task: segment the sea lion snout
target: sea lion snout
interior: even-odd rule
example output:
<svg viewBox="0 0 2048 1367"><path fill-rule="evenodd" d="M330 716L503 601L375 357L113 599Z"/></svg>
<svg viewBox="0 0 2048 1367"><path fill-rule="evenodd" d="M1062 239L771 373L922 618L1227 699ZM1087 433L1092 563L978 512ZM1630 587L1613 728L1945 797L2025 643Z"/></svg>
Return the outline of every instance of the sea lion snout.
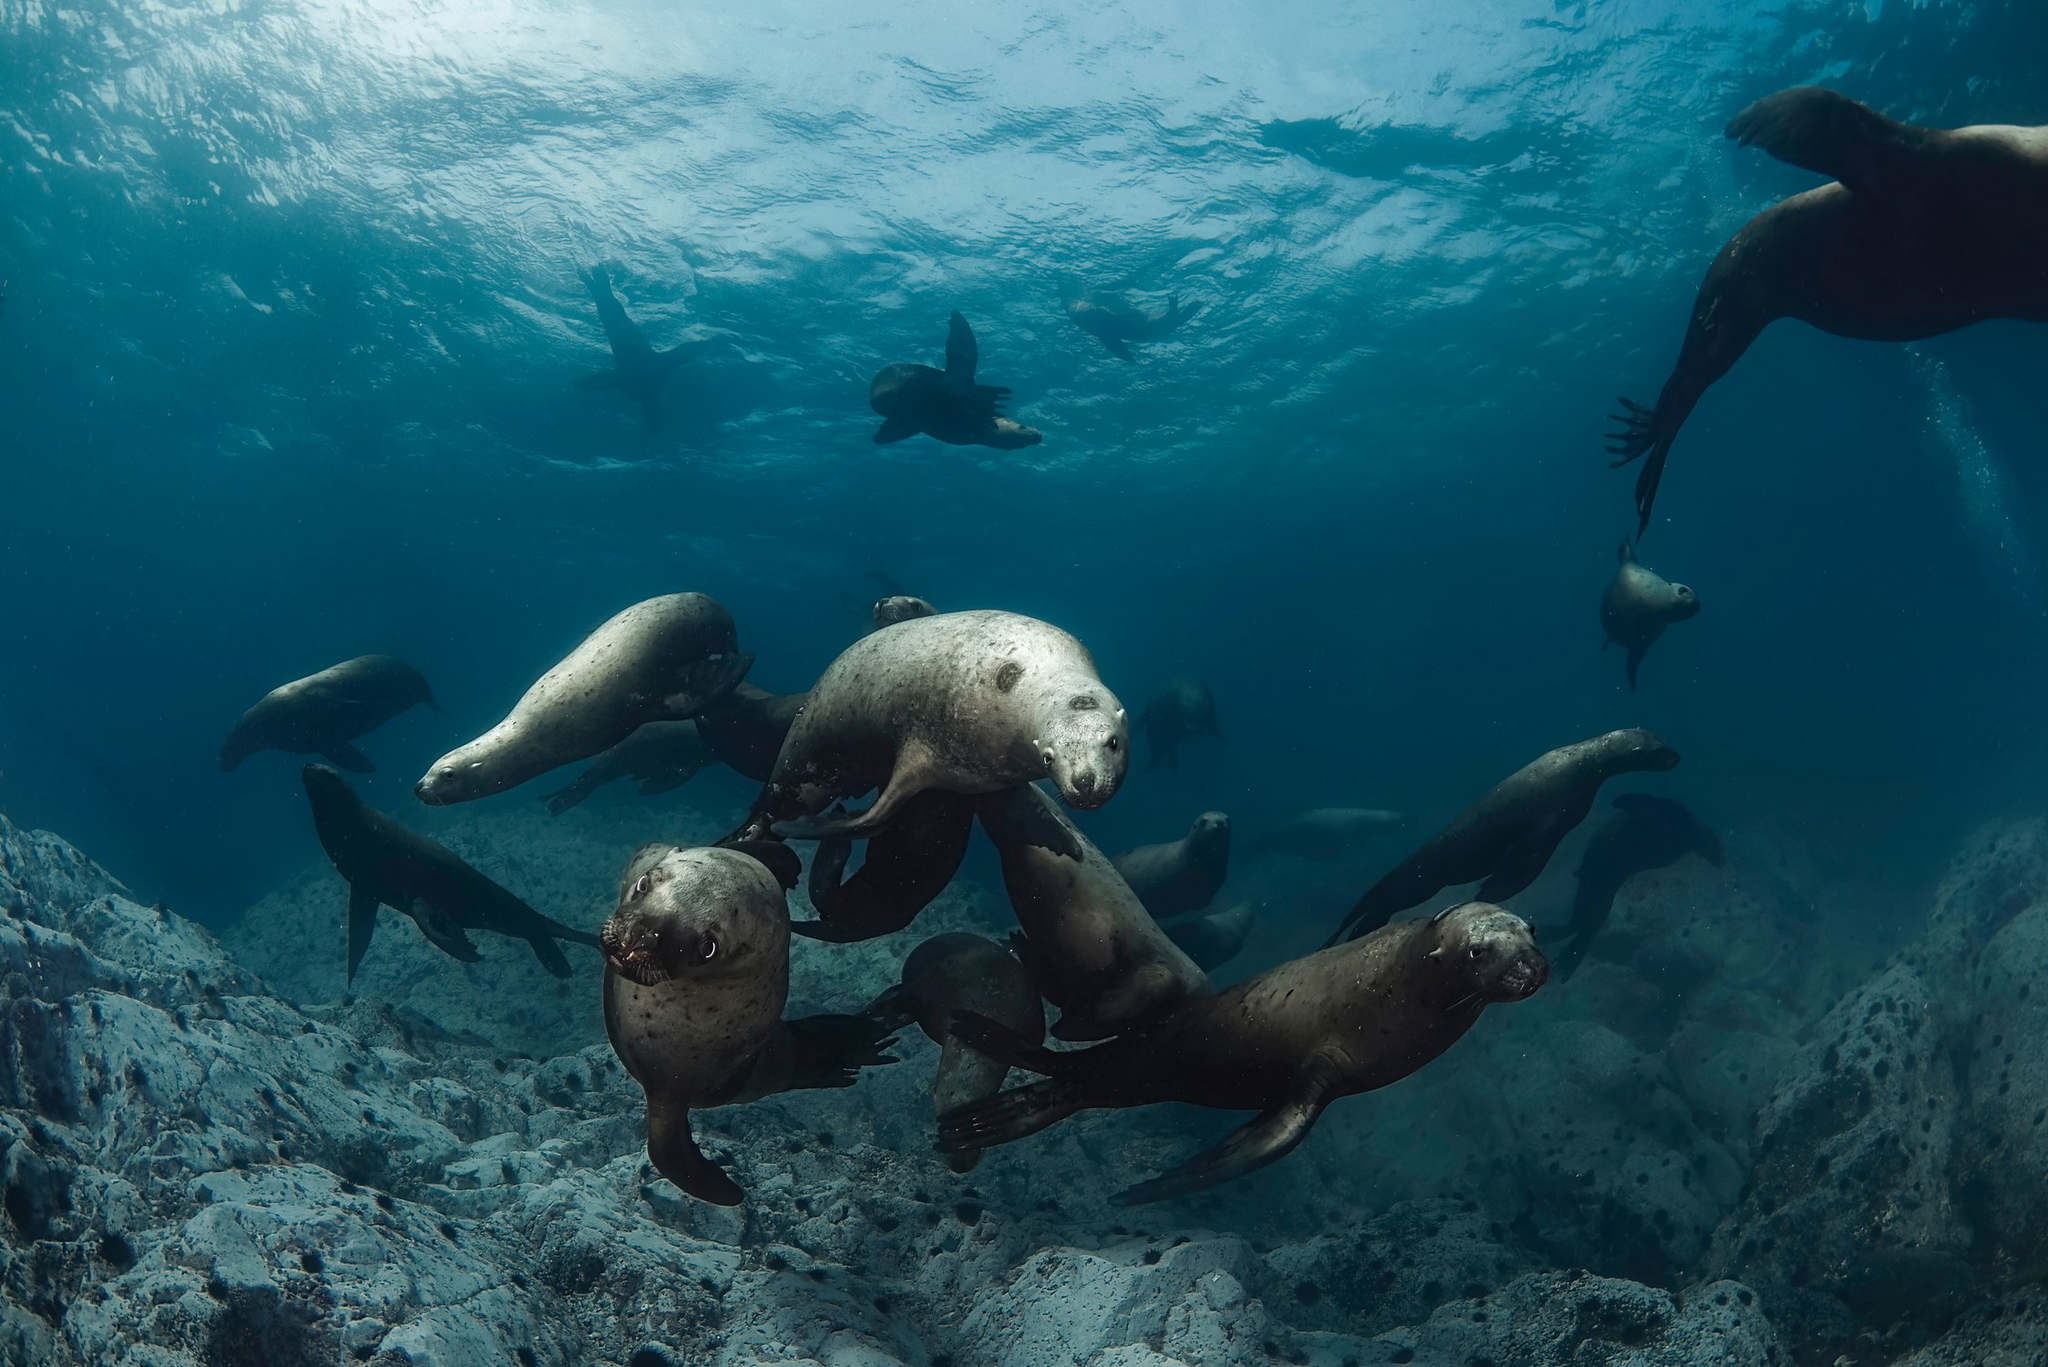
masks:
<svg viewBox="0 0 2048 1367"><path fill-rule="evenodd" d="M1510 961L1500 975L1493 995L1497 1001L1513 1003L1525 1000L1546 984L1550 974L1549 960L1532 945Z"/></svg>

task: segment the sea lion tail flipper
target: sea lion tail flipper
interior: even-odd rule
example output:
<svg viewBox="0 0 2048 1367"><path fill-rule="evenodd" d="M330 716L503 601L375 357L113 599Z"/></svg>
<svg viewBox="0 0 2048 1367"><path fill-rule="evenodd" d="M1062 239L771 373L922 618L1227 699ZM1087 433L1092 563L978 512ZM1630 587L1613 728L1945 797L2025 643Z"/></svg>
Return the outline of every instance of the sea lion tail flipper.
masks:
<svg viewBox="0 0 2048 1367"><path fill-rule="evenodd" d="M862 1069L898 1062L884 1051L894 1043L893 1026L867 1015L824 1014L779 1023L765 1052L771 1055L777 1091L851 1087Z"/></svg>
<svg viewBox="0 0 2048 1367"><path fill-rule="evenodd" d="M358 749L351 744L343 742L326 748L320 753L338 768L353 773L375 773L375 764Z"/></svg>
<svg viewBox="0 0 2048 1367"><path fill-rule="evenodd" d="M1101 340L1105 350L1115 358L1127 362L1133 361L1134 357L1127 344L1123 339L1104 336Z"/></svg>
<svg viewBox="0 0 2048 1367"><path fill-rule="evenodd" d="M1725 135L1746 147L1757 146L1778 160L1833 178L1858 195L1882 193L1901 171L1909 171L1923 131L1893 120L1836 91L1804 85L1766 96L1743 109L1726 125Z"/></svg>
<svg viewBox="0 0 2048 1367"><path fill-rule="evenodd" d="M731 1177L702 1153L693 1139L687 1107L660 1102L650 1095L647 1114L647 1150L650 1161L661 1174L694 1198L725 1207L742 1203L746 1194Z"/></svg>
<svg viewBox="0 0 2048 1367"><path fill-rule="evenodd" d="M886 419L873 435L872 440L874 444L891 444L905 440L920 433L922 429L914 419L897 416Z"/></svg>
<svg viewBox="0 0 2048 1367"><path fill-rule="evenodd" d="M949 386L964 388L973 384L978 364L978 343L971 327L961 313L956 310L950 314L948 335L945 352L944 379Z"/></svg>
<svg viewBox="0 0 2048 1367"><path fill-rule="evenodd" d="M1239 1177L1282 1158L1303 1140L1328 1102L1327 1087L1319 1087L1285 1104L1261 1113L1218 1145L1158 1177L1126 1189L1112 1198L1113 1205L1144 1204L1181 1196Z"/></svg>
<svg viewBox="0 0 2048 1367"><path fill-rule="evenodd" d="M944 1113L938 1119L938 1150L950 1154L972 1151L1017 1140L1044 1129L1080 1109L1078 1101L1061 1081L1047 1080L1013 1088L985 1100Z"/></svg>
<svg viewBox="0 0 2048 1367"><path fill-rule="evenodd" d="M669 721L693 718L713 703L729 694L746 676L755 660L754 653L733 651L713 656L685 667L680 673L678 687L663 699Z"/></svg>
<svg viewBox="0 0 2048 1367"><path fill-rule="evenodd" d="M1078 1061L1078 1051L1056 1052L1024 1037L998 1021L972 1011L955 1011L950 1016L947 1029L949 1034L977 1052L993 1060L1042 1075L1055 1076L1067 1071Z"/></svg>
<svg viewBox="0 0 2048 1367"><path fill-rule="evenodd" d="M551 815L557 816L581 803L606 780L598 776L596 766L591 766L561 790L547 796L546 805Z"/></svg>
<svg viewBox="0 0 2048 1367"><path fill-rule="evenodd" d="M1626 668L1631 691L1636 691L1638 668L1646 653L1646 648L1639 645L1630 647L1627 659Z"/></svg>
<svg viewBox="0 0 2048 1367"><path fill-rule="evenodd" d="M550 974L558 978L567 978L573 975L572 965L551 936L544 932L529 937L528 941L536 957Z"/></svg>
<svg viewBox="0 0 2048 1367"><path fill-rule="evenodd" d="M409 913L424 935L438 948L459 962L479 962L482 956L461 925L452 918L441 913L423 898L414 898Z"/></svg>
<svg viewBox="0 0 2048 1367"><path fill-rule="evenodd" d="M374 934L380 902L375 894L362 886L351 883L348 906L346 983L351 983Z"/></svg>
<svg viewBox="0 0 2048 1367"><path fill-rule="evenodd" d="M622 372L615 368L586 373L577 377L572 383L577 390L592 391L615 389L621 387L623 380Z"/></svg>
<svg viewBox="0 0 2048 1367"><path fill-rule="evenodd" d="M1618 400L1624 411L1611 415L1610 420L1620 424L1619 430L1606 434L1607 452L1616 458L1609 468L1618 468L1643 457L1648 457L1638 476L1635 499L1639 520L1637 540L1646 532L1650 515L1677 428L1692 405L1683 399L1673 404L1673 413L1669 421L1659 421L1665 405L1662 398L1657 408L1647 408L1623 396Z"/></svg>

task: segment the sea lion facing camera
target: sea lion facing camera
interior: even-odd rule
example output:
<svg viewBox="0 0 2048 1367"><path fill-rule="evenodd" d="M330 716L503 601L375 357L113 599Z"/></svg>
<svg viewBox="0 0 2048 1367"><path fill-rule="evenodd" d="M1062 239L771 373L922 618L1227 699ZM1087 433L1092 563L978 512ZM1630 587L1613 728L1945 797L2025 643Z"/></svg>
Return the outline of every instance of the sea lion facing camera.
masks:
<svg viewBox="0 0 2048 1367"><path fill-rule="evenodd" d="M1187 835L1180 840L1137 847L1114 859L1116 868L1154 917L1162 920L1192 913L1208 906L1228 876L1231 826L1229 815L1212 810L1197 816Z"/></svg>
<svg viewBox="0 0 2048 1367"><path fill-rule="evenodd" d="M1600 617L1608 643L1619 643L1627 649L1627 673L1632 691L1636 687L1639 663L1668 625L1694 617L1700 611L1697 597L1689 586L1670 582L1638 562L1630 542L1623 540L1618 547L1618 568L1603 597Z"/></svg>
<svg viewBox="0 0 2048 1367"><path fill-rule="evenodd" d="M257 750L278 750L290 754L321 754L341 769L359 773L374 772L375 765L350 743L419 703L441 711L424 677L415 668L391 656L366 654L273 689L245 712L222 747L220 768L230 772Z"/></svg>
<svg viewBox="0 0 2048 1367"><path fill-rule="evenodd" d="M1109 353L1120 360L1132 361L1129 343L1157 340L1170 334L1199 310L1193 306L1183 306L1178 296L1173 297L1163 315L1149 315L1121 294L1088 290L1063 300L1064 311L1071 322L1100 341Z"/></svg>
<svg viewBox="0 0 2048 1367"><path fill-rule="evenodd" d="M699 733L694 720L648 722L599 757L570 784L547 798L549 813L556 816L579 804L599 788L622 777L642 780L638 792L645 797L668 792L688 782L695 774L717 760Z"/></svg>
<svg viewBox="0 0 2048 1367"><path fill-rule="evenodd" d="M1035 445L1042 440L1042 433L1000 414L1011 389L975 383L979 345L968 322L957 310L950 315L944 371L920 364L899 363L886 366L873 377L870 396L871 408L885 420L872 439L879 444L895 443L921 433L952 445L980 445L1009 450Z"/></svg>
<svg viewBox="0 0 2048 1367"><path fill-rule="evenodd" d="M1139 715L1138 724L1146 733L1150 755L1147 771L1161 767L1178 770L1178 745L1187 740L1206 733L1222 739L1214 697L1206 684L1192 677L1177 677L1168 680L1152 695Z"/></svg>
<svg viewBox="0 0 2048 1367"><path fill-rule="evenodd" d="M642 601L611 617L528 689L505 719L481 736L443 756L414 787L418 798L431 806L465 802L503 791L560 765L601 754L650 721L689 719L736 686L754 658L738 651L733 619L719 603L702 593L678 593Z"/></svg>
<svg viewBox="0 0 2048 1367"><path fill-rule="evenodd" d="M877 630L905 620L936 615L937 609L924 599L908 595L894 595L877 600L872 611L874 626Z"/></svg>
<svg viewBox="0 0 2048 1367"><path fill-rule="evenodd" d="M1730 369L1770 321L1789 316L1839 336L1884 341L1916 341L1996 317L2048 322L2048 127L1984 125L1947 130L1900 124L1832 90L1802 86L1766 97L1743 110L1727 126L1726 135L1788 163L1834 177L1834 182L1793 196L1755 216L1722 247L1700 287L1678 361L1652 410L1625 399L1609 449L1621 465L1648 455L1634 491L1640 529L1646 529L1673 439L1706 389Z"/></svg>
<svg viewBox="0 0 2048 1367"><path fill-rule="evenodd" d="M1630 727L1552 750L1506 778L1411 856L1367 890L1328 942L1334 944L1376 930L1393 915L1428 899L1444 887L1484 880L1478 892L1482 901L1501 901L1526 889L1541 872L1563 838L1586 817L1602 782L1621 773L1668 770L1679 763L1678 753L1650 731Z"/></svg>
<svg viewBox="0 0 2048 1367"><path fill-rule="evenodd" d="M1559 982L1568 981L1607 922L1620 887L1637 874L1672 865L1688 854L1695 854L1717 868L1726 864L1725 848L1717 833L1679 802L1641 793L1624 793L1613 799L1614 813L1594 831L1581 857L1571 918L1567 926L1544 929L1546 942L1554 935L1564 942L1553 958Z"/></svg>
<svg viewBox="0 0 2048 1367"><path fill-rule="evenodd" d="M1311 860L1334 860L1351 852L1373 837L1405 827L1406 819L1401 813L1383 809L1328 807L1301 812L1278 827L1255 835L1249 842L1245 855L1249 858L1272 854L1284 854Z"/></svg>
<svg viewBox="0 0 2048 1367"><path fill-rule="evenodd" d="M852 842L844 837L821 841L813 857L806 888L819 920L793 923L792 930L803 937L838 943L857 942L902 930L948 886L963 862L972 831L975 797L929 788L907 801L894 821L869 839L862 866L849 878L842 877L852 852Z"/></svg>
<svg viewBox="0 0 2048 1367"><path fill-rule="evenodd" d="M1301 1142L1330 1101L1390 1085L1436 1059L1469 1030L1489 1003L1524 1001L1544 984L1549 968L1522 919L1497 906L1471 902L1431 918L1387 926L1359 940L1283 964L1215 995L1193 998L1151 1024L1090 1048L1055 1052L1023 1040L993 1021L971 1014L956 1018L952 1029L966 1043L1000 1061L1047 1078L940 1117L940 1149L955 1152L1008 1143L1034 1133L1080 1110L1178 1102L1260 1114L1214 1148L1115 1197L1119 1204L1144 1203L1181 1195L1243 1175L1280 1158Z"/></svg>
<svg viewBox="0 0 2048 1367"><path fill-rule="evenodd" d="M854 642L826 669L797 718L751 815L731 839L758 838L770 832L793 839L864 838L887 825L906 800L931 787L974 796L1049 777L1069 806L1092 810L1110 800L1122 782L1128 762L1128 726L1123 707L1099 679L1093 659L1075 637L1041 621L1002 611L969 611L906 620ZM874 804L853 815L814 816L831 803L880 786Z"/></svg>

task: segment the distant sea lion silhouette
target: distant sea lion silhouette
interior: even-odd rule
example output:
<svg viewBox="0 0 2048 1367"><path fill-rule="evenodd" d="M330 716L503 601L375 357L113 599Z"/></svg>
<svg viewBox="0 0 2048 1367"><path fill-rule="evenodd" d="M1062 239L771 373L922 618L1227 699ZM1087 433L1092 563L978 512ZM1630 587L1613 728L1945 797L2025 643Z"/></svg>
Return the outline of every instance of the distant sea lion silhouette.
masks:
<svg viewBox="0 0 2048 1367"><path fill-rule="evenodd" d="M902 930L949 885L963 862L972 831L975 797L929 788L906 801L896 818L870 838L861 867L849 878L842 878L852 852L852 840L840 838L821 841L812 859L806 888L819 920L793 922L792 930L803 937L839 943L855 942Z"/></svg>
<svg viewBox="0 0 2048 1367"><path fill-rule="evenodd" d="M937 609L924 599L908 595L895 595L878 600L873 607L873 621L877 630L905 620L936 615Z"/></svg>
<svg viewBox="0 0 2048 1367"><path fill-rule="evenodd" d="M1627 649L1627 673L1632 690L1636 687L1638 667L1644 656L1668 625L1691 618L1699 612L1699 602L1691 587L1668 581L1639 563L1630 542L1623 540L1618 547L1619 566L1603 597L1600 616L1607 643L1619 643Z"/></svg>
<svg viewBox="0 0 2048 1367"><path fill-rule="evenodd" d="M1224 910L1197 917L1184 918L1164 927L1169 937L1205 972L1212 972L1240 954L1254 922L1254 912L1249 904L1239 903Z"/></svg>
<svg viewBox="0 0 2048 1367"><path fill-rule="evenodd" d="M774 695L744 680L727 693L705 706L694 719L699 733L719 761L752 781L765 782L771 773L790 728L809 698L808 692Z"/></svg>
<svg viewBox="0 0 2048 1367"><path fill-rule="evenodd" d="M1383 927L1393 915L1426 900L1445 887L1482 880L1478 899L1489 903L1514 896L1534 882L1563 838L1587 816L1601 783L1622 773L1667 770L1679 764L1679 754L1650 731L1632 727L1554 749L1509 776L1422 847L1367 890L1327 943L1336 944Z"/></svg>
<svg viewBox="0 0 2048 1367"><path fill-rule="evenodd" d="M674 370L686 357L690 348L683 344L664 352L654 351L639 327L629 319L612 291L608 272L599 266L579 273L595 304L613 355L613 369L588 374L575 383L586 390L619 389L641 406L647 431L659 432L662 421L662 395Z"/></svg>
<svg viewBox="0 0 2048 1367"><path fill-rule="evenodd" d="M1228 876L1232 824L1228 815L1217 810L1201 813L1181 840L1137 847L1115 858L1115 866L1154 918L1163 920L1192 913L1208 906Z"/></svg>
<svg viewBox="0 0 2048 1367"><path fill-rule="evenodd" d="M734 688L750 667L754 656L737 651L736 629L727 610L705 594L679 593L644 600L611 617L525 691L506 718L484 734L441 757L415 786L416 796L431 806L475 800L513 787L555 767L601 754L650 721L689 719Z"/></svg>
<svg viewBox="0 0 2048 1367"><path fill-rule="evenodd" d="M1634 875L1673 864L1693 853L1717 868L1726 865L1726 854L1720 836L1678 801L1638 793L1624 793L1613 799L1614 814L1593 831L1580 861L1571 919L1566 926L1543 929L1546 942L1555 934L1565 942L1552 958L1559 982L1569 980L1609 918L1618 890Z"/></svg>
<svg viewBox="0 0 2048 1367"><path fill-rule="evenodd" d="M718 760L700 734L694 720L648 722L599 757L570 784L547 798L549 813L557 816L579 804L599 788L618 779L640 779L639 794L649 797L670 791L686 783L698 772Z"/></svg>
<svg viewBox="0 0 2048 1367"><path fill-rule="evenodd" d="M555 940L598 946L598 937L547 918L433 840L407 830L363 802L336 770L310 763L301 770L319 840L332 863L349 885L346 978L351 983L374 934L380 904L411 918L430 942L458 961L475 962L482 957L464 932L482 930L527 940L544 967L557 977L568 977L573 970Z"/></svg>
<svg viewBox="0 0 2048 1367"><path fill-rule="evenodd" d="M1063 301L1063 308L1069 320L1082 330L1097 338L1110 354L1122 360L1132 361L1129 343L1157 340L1171 333L1198 311L1194 306L1184 307L1177 295L1171 300L1165 314L1149 315L1120 293L1091 291L1082 292Z"/></svg>
<svg viewBox="0 0 2048 1367"><path fill-rule="evenodd" d="M872 439L879 444L898 442L921 433L951 445L982 445L1010 451L1041 442L1043 433L1000 415L1011 389L975 383L979 347L973 332L961 313L951 313L944 371L920 364L899 363L886 366L872 378L870 397L871 409L885 420Z"/></svg>
<svg viewBox="0 0 2048 1367"><path fill-rule="evenodd" d="M1788 316L1843 337L1902 342L1935 336L1993 317L2048 322L2048 127L1983 125L1947 130L1900 124L1839 93L1800 86L1750 104L1727 125L1726 135L1793 165L1834 177L1834 182L1793 196L1755 216L1722 247L1699 290L1678 361L1652 410L1624 398L1609 450L1624 464L1648 455L1634 491L1640 529L1646 529L1673 439L1705 390L1729 370L1769 322Z"/></svg>
<svg viewBox="0 0 2048 1367"><path fill-rule="evenodd" d="M1373 837L1405 827L1407 819L1399 812L1382 809L1327 807L1301 812L1278 827L1256 835L1247 843L1246 858L1272 854L1286 854L1310 860L1333 860L1349 853Z"/></svg>
<svg viewBox="0 0 2048 1367"><path fill-rule="evenodd" d="M278 750L290 754L321 754L340 768L359 773L374 772L375 765L351 743L418 703L441 711L426 680L415 668L391 656L366 654L273 689L245 712L222 747L221 769L231 772L251 754L261 750Z"/></svg>
<svg viewBox="0 0 2048 1367"><path fill-rule="evenodd" d="M1147 1026L1090 1048L1057 1052L1030 1043L982 1016L966 1012L952 1022L955 1035L996 1060L1046 1078L940 1117L940 1148L949 1153L1013 1142L1083 1109L1118 1108L1173 1102L1260 1113L1216 1147L1115 1197L1117 1204L1138 1204L1179 1196L1238 1177L1279 1159L1300 1143L1330 1101L1396 1083L1436 1059L1468 1031L1488 1004L1524 1001L1544 984L1549 970L1524 921L1500 907L1472 902L1427 919L1387 926L1357 941L1283 964L1215 995L1193 998Z"/></svg>
<svg viewBox="0 0 2048 1367"><path fill-rule="evenodd" d="M1138 717L1138 724L1146 733L1150 754L1147 772L1162 767L1178 770L1178 747L1183 741L1207 733L1222 740L1214 697L1207 685L1198 679L1182 676L1167 680L1150 697Z"/></svg>

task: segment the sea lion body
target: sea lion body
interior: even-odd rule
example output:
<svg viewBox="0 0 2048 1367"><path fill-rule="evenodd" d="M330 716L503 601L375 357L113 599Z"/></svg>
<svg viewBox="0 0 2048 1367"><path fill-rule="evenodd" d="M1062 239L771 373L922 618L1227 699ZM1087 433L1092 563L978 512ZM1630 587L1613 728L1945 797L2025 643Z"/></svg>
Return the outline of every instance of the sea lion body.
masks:
<svg viewBox="0 0 2048 1367"><path fill-rule="evenodd" d="M729 692L707 705L695 718L698 731L717 760L750 780L766 782L794 721L809 699L808 692L774 695L743 680Z"/></svg>
<svg viewBox="0 0 2048 1367"><path fill-rule="evenodd" d="M1226 909L1201 916L1181 919L1165 927L1167 935L1205 973L1212 972L1238 955L1248 938L1255 917L1250 904L1240 903Z"/></svg>
<svg viewBox="0 0 2048 1367"><path fill-rule="evenodd" d="M1903 125L1835 92L1804 86L1761 99L1731 120L1726 133L1781 160L1834 177L1834 182L1793 196L1751 218L1721 249L1700 288L1678 361L1653 410L1626 401L1610 449L1623 463L1648 455L1635 492L1640 522L1646 528L1672 441L1704 391L1729 370L1769 322L1789 316L1838 336L1881 341L1917 341L1994 317L2048 322L2048 127L1983 125L1947 130Z"/></svg>
<svg viewBox="0 0 2048 1367"><path fill-rule="evenodd" d="M1698 598L1687 585L1670 582L1638 562L1633 547L1625 539L1618 548L1618 569L1605 592L1601 606L1601 622L1608 642L1621 644L1627 651L1627 673L1632 691L1635 687L1640 661L1669 624L1691 618L1699 612Z"/></svg>
<svg viewBox="0 0 2048 1367"><path fill-rule="evenodd" d="M419 703L440 710L424 677L409 664L388 655L369 655L355 658L275 688L245 712L222 747L221 769L231 772L251 754L261 750L277 750L290 754L321 754L342 769L360 773L374 772L374 764L350 743Z"/></svg>
<svg viewBox="0 0 2048 1367"><path fill-rule="evenodd" d="M1004 612L977 610L910 619L855 641L827 668L795 722L752 814L734 838L760 837L772 826L782 836L802 839L865 838L886 825L908 799L932 787L975 796L1050 777L1068 805L1090 810L1108 801L1121 784L1128 762L1128 726L1123 707L1102 683L1087 651L1073 636L1035 619ZM868 809L850 816L805 820L831 803L880 786L882 792Z"/></svg>
<svg viewBox="0 0 2048 1367"><path fill-rule="evenodd" d="M1554 956L1557 979L1567 982L1606 923L1620 888L1637 874L1668 866L1693 853L1717 868L1726 865L1726 851L1719 836L1680 802L1639 793L1624 793L1613 799L1614 813L1593 832L1583 852L1577 872L1577 885L1569 925L1545 931L1546 941L1554 934L1564 942Z"/></svg>
<svg viewBox="0 0 2048 1367"><path fill-rule="evenodd" d="M596 947L598 937L547 918L432 839L407 830L363 802L334 769L311 763L301 770L318 837L330 860L349 885L346 979L351 982L374 934L378 907L383 905L410 917L429 941L459 961L474 962L482 957L464 932L480 929L527 940L545 968L557 977L569 977L572 968L555 941L562 940Z"/></svg>
<svg viewBox="0 0 2048 1367"><path fill-rule="evenodd" d="M1130 343L1157 340L1167 336L1198 311L1194 306L1184 307L1177 296L1171 299L1165 312L1158 315L1149 314L1120 293L1086 291L1064 301L1063 308L1069 320L1082 330L1097 338L1111 355L1126 362L1134 359L1129 348Z"/></svg>
<svg viewBox="0 0 2048 1367"><path fill-rule="evenodd" d="M508 789L560 765L601 754L650 721L688 719L731 690L742 678L754 657L737 651L736 630L729 612L703 593L679 593L650 599L629 607L604 623L527 690L506 718L484 734L442 757L416 785L416 795L431 806L465 802Z"/></svg>
<svg viewBox="0 0 2048 1367"><path fill-rule="evenodd" d="M1601 782L1622 773L1670 769L1678 763L1678 754L1651 732L1633 727L1552 750L1507 778L1363 894L1332 938L1331 944L1383 927L1392 915L1427 900L1445 887L1483 880L1478 892L1480 901L1495 902L1514 896L1534 882L1563 838L1588 815Z"/></svg>
<svg viewBox="0 0 2048 1367"><path fill-rule="evenodd" d="M641 407L647 431L656 433L662 425L662 396L675 368L684 360L690 348L681 345L661 353L652 348L641 329L630 320L613 292L608 273L600 267L582 272L582 279L596 306L614 359L613 369L591 373L578 381L578 387L588 389L618 388Z"/></svg>
<svg viewBox="0 0 2048 1367"><path fill-rule="evenodd" d="M1000 414L1011 389L975 383L979 344L964 317L957 310L950 315L945 368L941 370L921 364L897 363L885 367L871 379L870 408L885 420L872 439L878 444L893 443L921 433L951 445L980 445L1003 449L1018 449L1039 443L1043 434Z"/></svg>
<svg viewBox="0 0 2048 1367"><path fill-rule="evenodd" d="M1168 937L1106 857L1080 833L1055 801L1031 784L981 797L976 808L984 829L999 852L1005 888L1022 931L1020 952L1039 991L1061 1011L1052 1033L1062 1040L1098 1039L1153 1018L1208 988L1204 973Z"/></svg>
<svg viewBox="0 0 2048 1367"><path fill-rule="evenodd" d="M1228 876L1231 835L1230 817L1218 810L1201 813L1181 840L1137 847L1114 859L1115 867L1154 918L1163 920L1196 912L1208 906Z"/></svg>
<svg viewBox="0 0 2048 1367"><path fill-rule="evenodd" d="M1524 921L1499 907L1470 902L1433 918L1387 926L1361 939L1286 963L1212 996L1193 998L1152 1023L1091 1048L1061 1052L1029 1047L975 1016L956 1021L954 1028L969 1044L1047 1077L941 1119L941 1148L951 1150L1012 1142L1080 1110L1176 1102L1261 1113L1217 1148L1117 1197L1124 1204L1165 1199L1233 1178L1279 1158L1301 1141L1328 1102L1398 1082L1437 1058L1468 1031L1488 1003L1523 1001L1543 985L1549 970Z"/></svg>
<svg viewBox="0 0 2048 1367"><path fill-rule="evenodd" d="M812 859L806 888L819 920L793 923L793 931L808 938L843 943L865 940L904 929L949 885L965 858L974 819L975 797L929 788L907 801L896 818L869 839L862 865L850 878L843 875L852 853L852 841L843 837L821 841Z"/></svg>
<svg viewBox="0 0 2048 1367"><path fill-rule="evenodd" d="M1383 809L1328 807L1303 811L1281 826L1252 837L1246 857L1282 853L1309 860L1329 861L1345 856L1373 837L1405 827L1406 819L1401 813Z"/></svg>
<svg viewBox="0 0 2048 1367"><path fill-rule="evenodd" d="M1178 770L1178 747L1184 741L1205 734L1222 737L1213 695L1206 684L1195 678L1179 677L1166 681L1150 698L1138 717L1138 724L1146 733L1150 754L1148 772L1159 767Z"/></svg>
<svg viewBox="0 0 2048 1367"><path fill-rule="evenodd" d="M874 605L872 613L875 630L879 630L901 621L936 615L937 609L924 599L909 595L894 595L878 600Z"/></svg>
<svg viewBox="0 0 2048 1367"><path fill-rule="evenodd" d="M602 786L619 779L640 779L639 793L646 797L668 792L688 782L698 772L717 760L692 720L650 722L641 726L625 739L602 754L569 785L546 799L550 814L558 815L577 805Z"/></svg>

